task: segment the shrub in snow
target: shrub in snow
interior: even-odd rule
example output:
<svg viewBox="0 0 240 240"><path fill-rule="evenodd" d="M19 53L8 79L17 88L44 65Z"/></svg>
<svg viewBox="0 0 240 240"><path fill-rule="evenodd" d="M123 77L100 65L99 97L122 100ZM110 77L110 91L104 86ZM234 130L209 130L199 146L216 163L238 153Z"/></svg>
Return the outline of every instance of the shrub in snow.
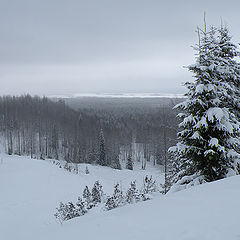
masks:
<svg viewBox="0 0 240 240"><path fill-rule="evenodd" d="M88 167L86 165L85 173L88 174L90 173Z"/></svg>
<svg viewBox="0 0 240 240"><path fill-rule="evenodd" d="M97 180L95 183L92 190L92 193L90 193L89 188L86 186L83 192L82 198L79 197L77 203L74 205L71 201L65 204L61 202L59 207L54 215L61 223L68 220L85 214L92 208L99 206L99 203L103 203L106 210L110 210L126 204L136 203L136 202L149 200L149 194L155 192L157 188L154 180L150 177L146 176L144 186L140 192L136 187L136 181L131 182L130 187L127 191L125 195L123 193L120 188L120 184L116 184L114 187L113 195L105 199L103 193L102 186Z"/></svg>
<svg viewBox="0 0 240 240"><path fill-rule="evenodd" d="M73 172L76 174L80 173L79 172L78 164L76 162L72 168Z"/></svg>
<svg viewBox="0 0 240 240"><path fill-rule="evenodd" d="M146 189L144 186L141 192L136 187L136 181L131 182L130 186L125 195L125 197L120 189L120 188L119 184L115 185L114 190L114 192L112 196L107 198L107 200L105 204L105 208L106 210L110 210L126 204L130 204L135 203L141 201L145 201L150 199L150 194L157 190L156 189L154 185L155 185L155 181L152 180L152 178L148 178L147 176L146 181L147 182ZM151 181L151 185L150 183Z"/></svg>
<svg viewBox="0 0 240 240"><path fill-rule="evenodd" d="M121 192L120 185L118 184L116 184L114 188L114 190L113 197L115 201L117 206L119 206L123 201L124 200L122 190Z"/></svg>
<svg viewBox="0 0 240 240"><path fill-rule="evenodd" d="M68 171L69 171L69 166L67 162L64 164L64 169Z"/></svg>
<svg viewBox="0 0 240 240"><path fill-rule="evenodd" d="M112 210L111 209L119 207L120 205L124 204L124 200L122 191L120 189L120 185L118 184L116 184L114 188L114 192L112 197L107 198L107 200L105 204L105 208L108 210Z"/></svg>
<svg viewBox="0 0 240 240"><path fill-rule="evenodd" d="M60 222L61 223L64 221L70 220L70 219L84 215L87 211L85 207L85 205L81 198L78 198L78 200L76 204L74 204L71 202L69 202L65 204L61 202L60 201L60 205L57 209L57 211L54 215Z"/></svg>
<svg viewBox="0 0 240 240"><path fill-rule="evenodd" d="M102 200L103 194L102 185L98 182L100 181L96 181L92 189L92 202L95 204L100 203Z"/></svg>
<svg viewBox="0 0 240 240"><path fill-rule="evenodd" d="M116 203L115 202L113 197L108 197L106 202L105 205L106 210L111 210L117 207Z"/></svg>
<svg viewBox="0 0 240 240"><path fill-rule="evenodd" d="M88 186L86 186L83 192L83 196L82 196L85 203L87 209L91 209L92 208L94 204L92 202L92 195L89 190Z"/></svg>
<svg viewBox="0 0 240 240"><path fill-rule="evenodd" d="M188 67L189 71L193 73L195 78L194 82L185 84L189 91L185 95L187 99L175 107L182 112L178 116L181 120L180 126L181 130L178 134L178 144L168 150L175 155L178 167L176 177L174 181L181 185L186 185L199 184L205 181L212 181L226 177L230 168L237 173L237 160L239 156L238 152L240 148L239 134L240 125L238 119L239 111L233 109L239 109L239 89L240 75L239 66L233 58L239 55L235 45L230 42L230 38L226 28L216 29L212 27L209 32L199 30L199 44L197 47L198 54L196 63Z"/></svg>
<svg viewBox="0 0 240 240"><path fill-rule="evenodd" d="M88 186L86 186L83 192L83 198L88 202L92 201L91 200L91 194L89 190Z"/></svg>
<svg viewBox="0 0 240 240"><path fill-rule="evenodd" d="M79 214L83 215L82 212L81 210L80 212L78 205L77 207L71 202L67 202L69 203L63 204L61 201L59 208L55 208L57 209L57 212L53 215L62 223L64 221L66 221L76 217L80 216Z"/></svg>
<svg viewBox="0 0 240 240"><path fill-rule="evenodd" d="M126 202L129 203L133 203L137 202L141 200L141 195L137 189L136 186L136 181L132 181L134 182L131 182L130 187L127 191L126 196Z"/></svg>
<svg viewBox="0 0 240 240"><path fill-rule="evenodd" d="M66 210L65 203L64 205L61 201L58 208L57 209L56 207L57 211L54 215L60 222L61 223L66 220L67 220L66 217Z"/></svg>
<svg viewBox="0 0 240 240"><path fill-rule="evenodd" d="M151 177L146 176L144 179L143 193L146 194L152 193L157 191L157 188L156 181L152 179L152 175Z"/></svg>
<svg viewBox="0 0 240 240"><path fill-rule="evenodd" d="M87 210L85 206L85 202L81 199L83 198L78 198L78 200L76 204L76 216L81 216L85 214L86 212L87 214Z"/></svg>
<svg viewBox="0 0 240 240"><path fill-rule="evenodd" d="M128 204L135 203L141 201L145 201L150 199L149 195L143 192L144 191L139 191L136 187L136 181L134 181L130 183L130 186L126 193L125 199L126 203L130 203Z"/></svg>
<svg viewBox="0 0 240 240"><path fill-rule="evenodd" d="M59 208L57 208L57 212L54 215L61 223L70 219L80 216L81 216L88 212L86 211L97 205L97 203L100 203L102 199L103 193L102 187L100 183L96 181L92 190L92 195L86 185L85 189L84 189L82 198L79 197L77 202L75 205L71 202L69 202L65 204L61 202Z"/></svg>

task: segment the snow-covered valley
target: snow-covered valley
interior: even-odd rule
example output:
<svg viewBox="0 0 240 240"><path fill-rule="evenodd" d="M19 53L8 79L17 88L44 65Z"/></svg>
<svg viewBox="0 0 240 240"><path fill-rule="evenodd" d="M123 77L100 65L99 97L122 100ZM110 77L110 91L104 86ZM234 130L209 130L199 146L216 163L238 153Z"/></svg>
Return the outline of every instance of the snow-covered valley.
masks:
<svg viewBox="0 0 240 240"><path fill-rule="evenodd" d="M24 240L77 239L120 239L147 239L151 240L164 239L183 239L200 240L224 239L235 240L240 239L240 231L238 217L240 213L240 193L239 188L240 176L232 177L212 183L202 185L176 193L167 194L166 196L158 195L152 200L124 206L110 211L104 211L101 207L82 216L59 224L53 216L56 208L60 202L75 201L86 185L92 186L96 180L100 181L105 192L109 195L113 190L113 185L119 182L123 189L127 188L130 182L136 179L140 186L145 175L152 175L159 183L163 181L161 171L148 165L146 170L116 170L106 167L88 165L90 173L86 175L84 171L87 164L80 165L80 174L76 175L59 168L48 161L32 160L27 157L9 156L2 154L0 164L0 187L1 191L0 204L0 239L7 240Z"/></svg>

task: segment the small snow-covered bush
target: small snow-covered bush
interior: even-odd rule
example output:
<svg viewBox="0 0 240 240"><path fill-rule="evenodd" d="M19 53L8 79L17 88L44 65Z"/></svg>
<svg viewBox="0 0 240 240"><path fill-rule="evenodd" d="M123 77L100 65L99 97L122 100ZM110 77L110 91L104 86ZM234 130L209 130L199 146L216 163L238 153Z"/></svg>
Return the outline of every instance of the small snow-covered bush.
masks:
<svg viewBox="0 0 240 240"><path fill-rule="evenodd" d="M88 167L86 165L85 174L89 174L90 173Z"/></svg>
<svg viewBox="0 0 240 240"><path fill-rule="evenodd" d="M57 207L57 211L54 215L60 222L61 224L64 221L70 220L71 219L85 214L86 212L86 210L84 210L84 206L79 202L75 205L71 202L69 202L65 204L61 202L60 201L60 205L58 209Z"/></svg>
<svg viewBox="0 0 240 240"><path fill-rule="evenodd" d="M138 190L136 186L136 181L131 182L129 187L125 195L123 193L120 189L120 188L119 184L115 185L113 195L107 198L107 200L105 204L105 208L106 210L110 210L126 204L130 204L142 201L150 200L150 196L152 193L157 191L157 189L156 182L150 176L150 179L147 175L144 180L144 185L142 189Z"/></svg>
<svg viewBox="0 0 240 240"><path fill-rule="evenodd" d="M93 206L94 208L94 204L92 200L92 195L90 191L89 190L88 186L86 186L83 192L83 196L82 197L85 203L85 205L88 210L92 208Z"/></svg>
<svg viewBox="0 0 240 240"><path fill-rule="evenodd" d="M82 199L82 198L79 197L77 202L76 205L76 214L77 216L81 216L85 214L86 212L87 214L87 212L86 208L85 203Z"/></svg>
<svg viewBox="0 0 240 240"><path fill-rule="evenodd" d="M92 202L96 204L101 202L102 200L103 193L102 186L99 182L100 181L96 181L93 187L92 192Z"/></svg>
<svg viewBox="0 0 240 240"><path fill-rule="evenodd" d="M58 206L57 211L54 215L61 223L70 219L81 216L87 213L91 209L98 206L103 206L107 210L111 210L118 207L122 206L126 204L130 204L142 201L150 200L149 194L157 191L156 182L150 177L146 176L144 180L144 185L142 189L138 190L136 186L136 181L131 182L130 186L124 195L118 183L114 187L113 195L106 198L101 185L97 180L93 187L91 193L87 185L83 192L82 197L79 197L75 205L71 201L65 204L61 202L59 208Z"/></svg>
<svg viewBox="0 0 240 240"><path fill-rule="evenodd" d="M54 215L60 222L61 223L70 219L81 216L85 214L92 208L97 206L102 200L104 193L103 195L102 185L98 182L100 181L96 181L93 187L92 192L93 193L90 193L89 188L86 186L83 192L83 193L82 197L79 197L77 202L74 205L71 201L65 204L61 202L60 201L60 205L57 209L56 207L57 211Z"/></svg>
<svg viewBox="0 0 240 240"><path fill-rule="evenodd" d="M141 200L140 194L136 187L136 181L132 181L134 182L131 182L130 187L127 191L126 196L126 202L128 203L132 203L137 202Z"/></svg>
<svg viewBox="0 0 240 240"><path fill-rule="evenodd" d="M156 181L152 179L152 175L151 177L146 176L144 180L143 193L146 194L153 193L157 191L157 186Z"/></svg>
<svg viewBox="0 0 240 240"><path fill-rule="evenodd" d="M124 204L124 199L122 191L120 189L120 185L118 184L116 184L114 188L114 191L113 196L107 198L105 205L105 207L108 211L109 210L119 207L119 206Z"/></svg>

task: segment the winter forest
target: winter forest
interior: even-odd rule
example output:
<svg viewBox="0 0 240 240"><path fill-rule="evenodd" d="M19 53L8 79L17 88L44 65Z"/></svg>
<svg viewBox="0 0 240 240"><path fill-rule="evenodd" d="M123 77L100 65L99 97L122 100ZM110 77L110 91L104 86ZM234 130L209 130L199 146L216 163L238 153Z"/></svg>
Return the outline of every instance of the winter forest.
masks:
<svg viewBox="0 0 240 240"><path fill-rule="evenodd" d="M109 166L114 168L121 169L120 160L125 161L129 157L136 161L141 162L143 168L145 168L145 162L151 160L152 164L162 164L165 152L170 145L176 141L176 132L177 128L176 111L172 109L175 104L179 102L179 99L151 99L143 104L141 99L128 100L116 99L113 108L104 98L101 103L97 106L98 99L85 99L78 98L72 100L80 103L78 107L71 99L54 99L42 98L35 96L26 95L18 97L5 96L0 98L1 127L2 143L4 147L4 151L10 155L14 154L31 156L31 158L64 160L70 163L82 163L99 164L103 166ZM168 131L167 139L164 139L163 135L164 131Z"/></svg>
<svg viewBox="0 0 240 240"><path fill-rule="evenodd" d="M191 78L188 82L183 79L185 93L179 96L143 95L80 95L64 95L23 93L19 94L0 94L0 239L7 240L19 239L24 240L73 239L77 237L84 239L131 239L135 240L182 239L202 240L223 239L238 240L240 235L239 227L240 145L240 49L237 42L233 39L228 25L222 22L218 25L208 25L205 12L203 26L196 28L196 41L191 51L194 60L183 70L189 72Z"/></svg>

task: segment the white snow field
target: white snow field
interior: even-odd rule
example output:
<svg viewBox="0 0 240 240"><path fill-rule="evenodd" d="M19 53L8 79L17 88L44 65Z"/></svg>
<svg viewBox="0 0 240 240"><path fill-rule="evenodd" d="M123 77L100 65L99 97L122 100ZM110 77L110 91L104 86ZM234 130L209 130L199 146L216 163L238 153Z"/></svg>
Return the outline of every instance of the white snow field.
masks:
<svg viewBox="0 0 240 240"><path fill-rule="evenodd" d="M109 211L91 211L85 215L60 224L56 221L53 215L60 201L76 201L86 184L92 187L95 180L99 180L105 192L111 193L114 183L121 182L123 188L127 187L131 180L137 179L139 185L146 174L151 175L161 181L160 173L155 169L148 167L146 171L138 170L133 171L125 170L120 171L108 168L89 165L90 175L84 174L85 165L81 165L83 172L78 175L68 172L46 161L32 160L26 157L9 156L1 154L0 159L0 240L64 240L68 239L101 240L215 240L240 240L240 232L239 218L240 214L240 176L232 177L212 183L206 184L163 196L158 195L152 200L122 207Z"/></svg>

